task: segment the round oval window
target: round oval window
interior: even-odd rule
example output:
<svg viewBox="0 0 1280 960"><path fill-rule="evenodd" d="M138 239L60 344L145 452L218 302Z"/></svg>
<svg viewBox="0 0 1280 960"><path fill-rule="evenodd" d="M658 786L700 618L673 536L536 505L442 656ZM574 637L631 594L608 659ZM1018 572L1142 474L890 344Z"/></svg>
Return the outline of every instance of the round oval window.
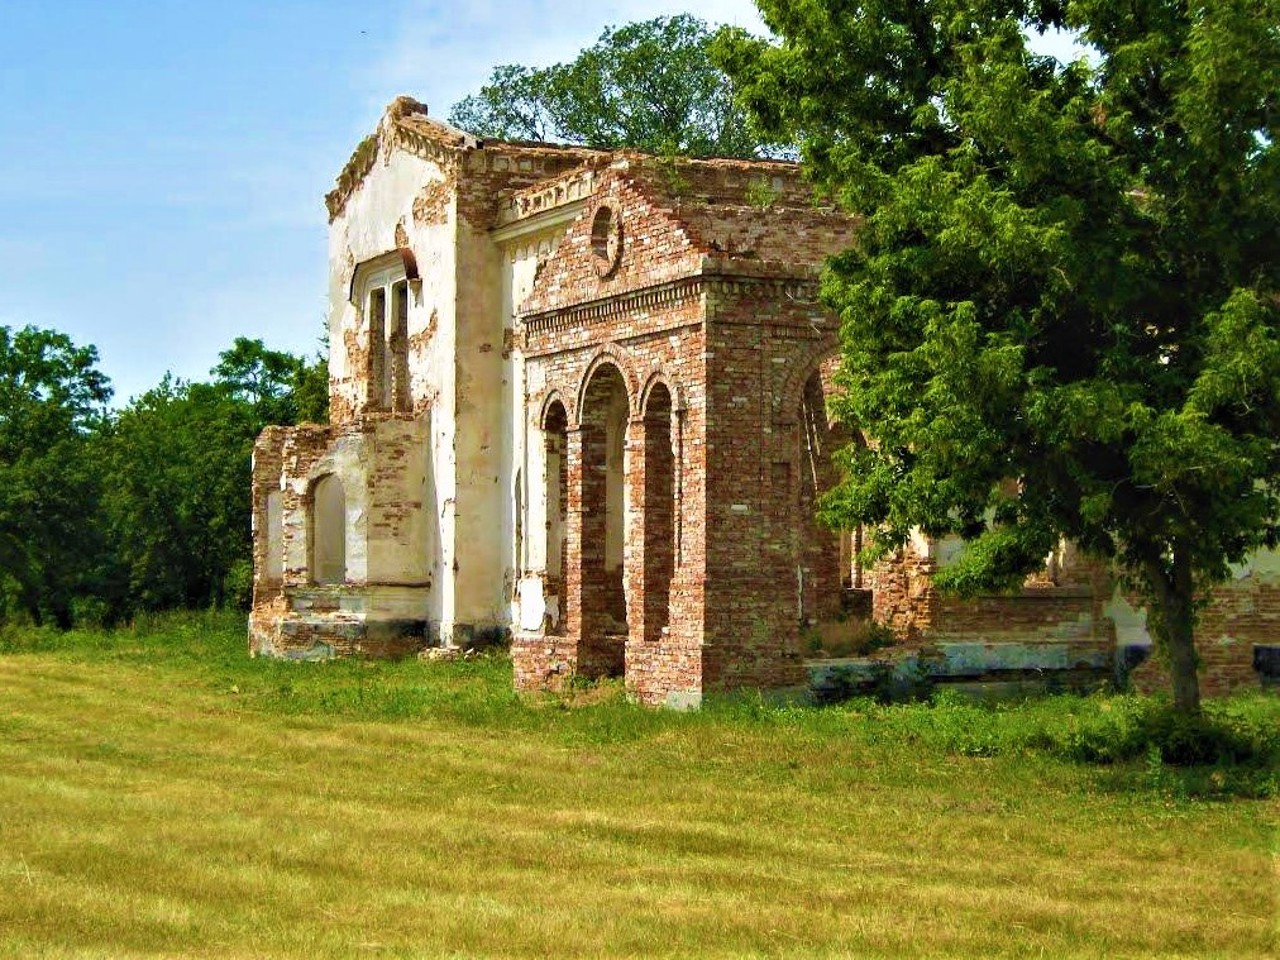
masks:
<svg viewBox="0 0 1280 960"><path fill-rule="evenodd" d="M613 209L606 205L602 205L596 210L592 223L591 241L593 257L597 274L602 278L610 276L617 268L621 260L622 248L622 232L621 219Z"/></svg>

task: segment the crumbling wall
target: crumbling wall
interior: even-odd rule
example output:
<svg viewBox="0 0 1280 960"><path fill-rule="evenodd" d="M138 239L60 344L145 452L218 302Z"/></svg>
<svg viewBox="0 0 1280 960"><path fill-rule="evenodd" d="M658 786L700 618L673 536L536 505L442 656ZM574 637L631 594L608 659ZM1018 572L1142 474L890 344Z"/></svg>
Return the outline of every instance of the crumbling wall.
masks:
<svg viewBox="0 0 1280 960"><path fill-rule="evenodd" d="M627 686L646 703L683 703L700 696L703 684L703 581L706 575L704 546L704 479L706 475L702 415L705 386L700 298L694 288L649 304L644 311L619 310L615 314L564 328L554 318L532 320L527 324L525 347L531 451L544 442L538 417L550 397L563 404L569 420L568 443L564 455L568 478L567 519L570 530L584 506L582 426L584 389L603 365L618 371L626 393L626 444L625 497L629 515L622 542L629 635L624 645ZM527 629L512 642L518 684L527 687L552 682L578 669L584 626L574 619L576 589L581 607L583 545L570 533L564 589L567 620L562 637ZM670 543L671 576L666 587L669 609L664 628L644 630L646 595L655 588L652 573L655 564L654 517L659 514ZM644 403L660 381L671 399L665 425L650 420L649 430L662 431L671 451L665 457L650 444L647 460ZM655 493L645 487L645 467L662 461L671 472L671 507L645 511L646 497L653 506ZM544 505L530 514L546 518L545 494L538 494ZM531 537L546 531L545 518L541 528L530 522ZM646 530L651 578L646 581ZM546 543L537 548L537 556L547 557Z"/></svg>
<svg viewBox="0 0 1280 960"><path fill-rule="evenodd" d="M270 427L257 441L254 460L255 594L250 619L250 642L253 652L279 656L339 655L347 651L378 655L411 650L423 644L431 615L434 504L428 500L427 420L390 415L337 426ZM315 569L316 530L315 489L324 478L335 478L342 488L345 515L340 522L344 541L345 577L334 583ZM281 577L277 580L265 574L276 565L266 556L270 545L279 544ZM279 497L279 529L273 533L266 526L271 498Z"/></svg>
<svg viewBox="0 0 1280 960"><path fill-rule="evenodd" d="M1274 651L1280 643L1280 554L1263 549L1238 568L1231 580L1214 588L1206 605L1200 610L1196 630L1196 646L1200 661L1200 685L1203 696L1219 696L1243 690L1280 689L1280 678L1271 674ZM1105 610L1116 622L1120 656L1140 661L1128 676L1133 687L1142 692L1166 692L1171 689L1166 667L1155 654L1140 598L1117 587Z"/></svg>

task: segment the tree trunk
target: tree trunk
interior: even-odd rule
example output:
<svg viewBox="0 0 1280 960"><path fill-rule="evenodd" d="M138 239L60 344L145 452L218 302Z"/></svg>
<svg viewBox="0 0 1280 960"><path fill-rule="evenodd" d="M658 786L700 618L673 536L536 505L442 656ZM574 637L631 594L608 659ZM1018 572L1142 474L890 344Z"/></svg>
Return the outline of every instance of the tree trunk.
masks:
<svg viewBox="0 0 1280 960"><path fill-rule="evenodd" d="M1172 685L1175 711L1185 717L1200 713L1200 694L1198 680L1198 659L1194 644L1194 585L1189 556L1185 548L1175 546L1171 571L1158 561L1147 563L1147 576L1152 588L1153 614L1151 626L1166 653Z"/></svg>

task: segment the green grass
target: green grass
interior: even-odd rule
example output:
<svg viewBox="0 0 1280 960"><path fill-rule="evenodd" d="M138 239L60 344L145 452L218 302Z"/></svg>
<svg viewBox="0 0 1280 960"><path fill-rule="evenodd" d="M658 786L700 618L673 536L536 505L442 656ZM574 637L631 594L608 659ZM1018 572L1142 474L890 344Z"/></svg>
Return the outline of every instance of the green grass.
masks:
<svg viewBox="0 0 1280 960"><path fill-rule="evenodd" d="M115 634L0 631L0 957L626 956L1274 957L1277 947L1277 800L1214 797L1274 794L1280 699L1256 697L1216 705L1214 716L1234 737L1212 765L1180 769L1161 761L1157 708L1136 698L1061 698L993 709L948 702L885 707L864 701L819 710L775 705L750 697L714 701L695 715L648 711L628 704L615 686L581 692L576 701L513 696L508 663L497 657L447 663L283 663L248 660L238 618L164 617Z"/></svg>

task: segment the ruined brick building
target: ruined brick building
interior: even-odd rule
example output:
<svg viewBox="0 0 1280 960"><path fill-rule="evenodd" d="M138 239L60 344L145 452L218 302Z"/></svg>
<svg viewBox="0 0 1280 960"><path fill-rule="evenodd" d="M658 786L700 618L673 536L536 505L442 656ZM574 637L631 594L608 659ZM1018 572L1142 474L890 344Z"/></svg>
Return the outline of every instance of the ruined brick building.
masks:
<svg viewBox="0 0 1280 960"><path fill-rule="evenodd" d="M827 532L812 519L815 496L833 479L831 449L850 440L825 414L836 347L836 321L816 300L817 269L825 256L850 244L856 222L815 204L793 165L772 162L678 161L541 144L484 142L428 117L424 106L401 97L357 149L329 197L331 424L268 429L257 443L254 463L255 585L249 642L258 654L298 657L395 653L509 638L518 688L552 685L572 674L620 675L644 702L689 705L713 688L789 686L805 681L802 629L820 633L861 602L908 643L1041 643L1066 661L1111 653L1114 615L1136 636L1142 616L1114 597L1107 578L1063 552L1020 595L961 603L936 596L929 577L955 546L917 538L893 562L865 572L857 564L859 531ZM1280 612L1273 578L1250 587L1267 629ZM1247 678L1234 657L1224 676Z"/></svg>

